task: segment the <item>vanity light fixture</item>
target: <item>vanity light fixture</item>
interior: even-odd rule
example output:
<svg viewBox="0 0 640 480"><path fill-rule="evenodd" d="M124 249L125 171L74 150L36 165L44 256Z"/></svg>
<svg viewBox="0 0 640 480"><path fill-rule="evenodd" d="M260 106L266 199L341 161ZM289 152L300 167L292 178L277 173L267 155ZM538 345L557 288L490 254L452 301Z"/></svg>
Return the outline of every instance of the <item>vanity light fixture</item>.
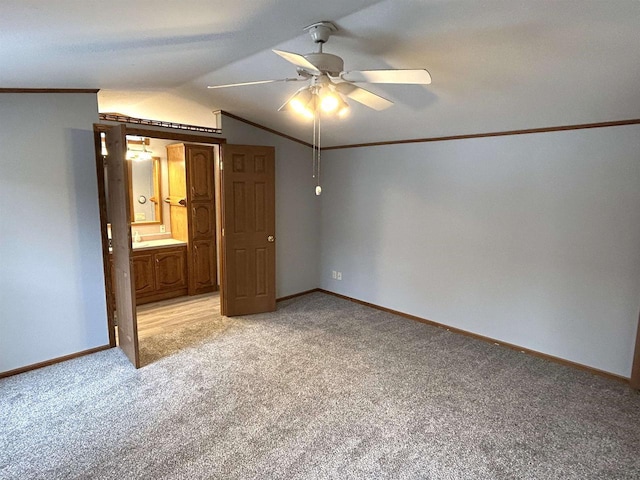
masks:
<svg viewBox="0 0 640 480"><path fill-rule="evenodd" d="M144 137L134 137L136 138L131 140L142 143L143 150L135 150L130 148L130 139L127 140L127 149L125 157L127 160L136 161L148 161L152 160L153 154L152 150L147 150L146 145L147 139Z"/></svg>
<svg viewBox="0 0 640 480"><path fill-rule="evenodd" d="M146 147L143 143L143 151L139 153L136 160L141 161L148 161L152 159L152 152L146 149Z"/></svg>

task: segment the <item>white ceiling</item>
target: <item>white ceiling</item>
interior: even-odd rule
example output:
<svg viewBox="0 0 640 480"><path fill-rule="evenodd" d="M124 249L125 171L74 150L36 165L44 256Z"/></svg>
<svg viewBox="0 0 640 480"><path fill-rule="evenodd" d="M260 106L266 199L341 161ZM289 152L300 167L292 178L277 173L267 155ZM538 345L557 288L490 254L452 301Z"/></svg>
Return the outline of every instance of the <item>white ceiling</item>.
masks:
<svg viewBox="0 0 640 480"><path fill-rule="evenodd" d="M431 137L640 118L640 0L333 0L311 1L290 0L178 1L136 0L103 2L80 0L3 0L0 4L0 88L100 88L100 110L201 125L213 125L212 110L222 109L310 142L311 126L292 114L275 111L301 85L284 83L208 91L205 85L296 76L294 67L271 52L272 48L305 53L315 49L303 27L320 20L333 20L341 30L325 46L325 51L343 56L346 69L427 68L434 79L431 86L374 85L370 89L394 101L396 106L379 113L351 102L352 112L348 119L323 122L323 146L401 139Z"/></svg>

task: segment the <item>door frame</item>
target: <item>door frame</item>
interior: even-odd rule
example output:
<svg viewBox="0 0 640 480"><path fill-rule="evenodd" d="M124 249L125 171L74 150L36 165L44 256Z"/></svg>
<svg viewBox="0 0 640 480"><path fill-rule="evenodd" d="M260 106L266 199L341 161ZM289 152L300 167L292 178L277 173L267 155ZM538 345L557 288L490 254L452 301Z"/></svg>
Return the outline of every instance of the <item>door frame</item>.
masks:
<svg viewBox="0 0 640 480"><path fill-rule="evenodd" d="M215 166L216 176L218 172L222 145L227 143L225 138L190 134L172 131L134 127L130 127L128 123L94 123L94 143L97 175L101 238L102 244L103 267L105 282L105 292L107 307L107 322L110 348L116 346L114 307L112 303L111 267L109 253L109 244L107 232L108 216L105 184L104 165L104 159L101 152L101 134L114 125L124 125L125 135L141 136L187 143L199 143L219 146ZM215 192L216 210L216 232L218 240L218 246L221 242L221 233L218 220L218 206L221 199L221 190L216 188ZM223 279L219 277L218 281L220 289L221 303L224 294ZM222 268L221 258L219 260L220 268Z"/></svg>
<svg viewBox="0 0 640 480"><path fill-rule="evenodd" d="M635 389L640 390L640 313L639 315L638 326L637 330L634 357L632 367L632 372L630 382L631 387Z"/></svg>

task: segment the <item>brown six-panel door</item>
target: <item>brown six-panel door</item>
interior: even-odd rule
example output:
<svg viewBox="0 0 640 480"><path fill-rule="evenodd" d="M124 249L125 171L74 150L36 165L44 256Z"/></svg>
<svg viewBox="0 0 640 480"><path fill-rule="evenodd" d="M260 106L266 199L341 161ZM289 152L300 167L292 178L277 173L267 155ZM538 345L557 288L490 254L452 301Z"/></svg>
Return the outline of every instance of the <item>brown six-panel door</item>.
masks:
<svg viewBox="0 0 640 480"><path fill-rule="evenodd" d="M115 126L106 130L107 161L109 217L111 225L112 243L113 276L117 317L118 338L119 346L137 369L140 365L139 358L137 324L135 305L135 293L132 278L130 209L128 169L125 162L125 151L126 139L124 126Z"/></svg>
<svg viewBox="0 0 640 480"><path fill-rule="evenodd" d="M267 312L276 310L275 295L275 151L273 147L227 145L223 145L223 167L221 172L223 189L222 245L224 286L222 301L223 314L229 316Z"/></svg>

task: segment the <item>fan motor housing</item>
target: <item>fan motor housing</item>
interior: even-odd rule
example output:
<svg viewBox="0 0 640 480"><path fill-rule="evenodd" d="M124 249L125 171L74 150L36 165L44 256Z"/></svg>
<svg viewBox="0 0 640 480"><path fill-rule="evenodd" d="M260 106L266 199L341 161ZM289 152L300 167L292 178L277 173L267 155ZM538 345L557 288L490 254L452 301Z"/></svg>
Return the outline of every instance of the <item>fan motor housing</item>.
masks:
<svg viewBox="0 0 640 480"><path fill-rule="evenodd" d="M332 76L336 77L344 70L344 63L342 58L332 54L324 53L310 53L303 56L319 70L324 73L327 73Z"/></svg>

